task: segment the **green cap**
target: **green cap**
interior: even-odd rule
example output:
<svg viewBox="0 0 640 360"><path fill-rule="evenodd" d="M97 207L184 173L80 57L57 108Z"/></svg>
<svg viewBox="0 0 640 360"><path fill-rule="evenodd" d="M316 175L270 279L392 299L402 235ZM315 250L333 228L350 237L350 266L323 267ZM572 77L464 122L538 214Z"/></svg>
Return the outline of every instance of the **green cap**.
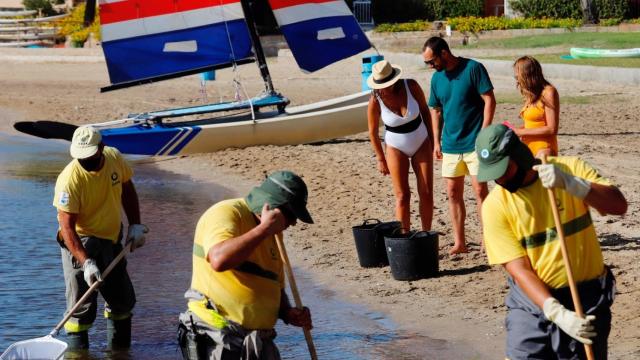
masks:
<svg viewBox="0 0 640 360"><path fill-rule="evenodd" d="M520 165L532 167L534 159L527 146L522 143L514 132L506 126L501 124L495 124L487 127L481 130L476 140L476 152L479 160L478 181L485 182L498 179L506 173L510 157Z"/></svg>
<svg viewBox="0 0 640 360"><path fill-rule="evenodd" d="M252 189L245 199L252 212L259 214L266 202L273 209L284 206L288 209L301 221L307 223L314 223L306 207L308 195L307 187L303 180L297 175L289 171L277 171L268 176L261 185Z"/></svg>

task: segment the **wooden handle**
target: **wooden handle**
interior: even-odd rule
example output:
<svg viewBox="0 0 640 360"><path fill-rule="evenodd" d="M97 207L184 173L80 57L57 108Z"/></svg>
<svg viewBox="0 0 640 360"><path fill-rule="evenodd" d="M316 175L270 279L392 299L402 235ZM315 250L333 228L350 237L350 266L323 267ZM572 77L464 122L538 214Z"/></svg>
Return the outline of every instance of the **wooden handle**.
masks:
<svg viewBox="0 0 640 360"><path fill-rule="evenodd" d="M293 273L286 250L284 243L283 238L281 234L276 235L276 241L284 266L290 286L296 307L297 308L302 310L303 308L302 302L300 297ZM307 343L311 359L313 360L317 360L317 355L315 347L312 338L311 333L309 328L303 328L305 339Z"/></svg>
<svg viewBox="0 0 640 360"><path fill-rule="evenodd" d="M573 277L573 273L571 264L566 245L563 228L556 201L556 197L553 189L549 188L548 193L549 199L556 228L558 239L560 243L563 261L566 271L573 303L576 313L579 317L584 318L584 314L577 286ZM591 345L584 344L586 356L588 360L594 360L595 358ZM541 159L543 164L547 164L546 157L543 155Z"/></svg>
<svg viewBox="0 0 640 360"><path fill-rule="evenodd" d="M50 333L51 336L55 336L81 305L84 304L94 291L101 286L104 280L125 255L129 252L132 244L132 241L126 245L118 255L112 261L108 266L102 273L101 276L102 280L96 281L91 285L83 295L76 303L68 312L65 316L56 326Z"/></svg>

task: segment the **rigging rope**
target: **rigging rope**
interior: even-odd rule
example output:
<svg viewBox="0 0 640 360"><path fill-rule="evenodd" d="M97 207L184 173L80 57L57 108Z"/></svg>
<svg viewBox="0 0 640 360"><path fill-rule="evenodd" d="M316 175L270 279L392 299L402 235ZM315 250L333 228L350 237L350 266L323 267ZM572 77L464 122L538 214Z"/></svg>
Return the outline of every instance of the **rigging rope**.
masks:
<svg viewBox="0 0 640 360"><path fill-rule="evenodd" d="M240 92L240 87L242 90L249 103L251 111L252 119L255 123L255 113L252 100L248 95L246 91L240 81L240 76L237 70L237 66L234 49L230 35L228 24L224 15L224 9L222 0L219 1L223 21L225 25L227 37L231 53L232 59L232 70L234 74L233 82L235 90L235 101L239 102L242 100Z"/></svg>

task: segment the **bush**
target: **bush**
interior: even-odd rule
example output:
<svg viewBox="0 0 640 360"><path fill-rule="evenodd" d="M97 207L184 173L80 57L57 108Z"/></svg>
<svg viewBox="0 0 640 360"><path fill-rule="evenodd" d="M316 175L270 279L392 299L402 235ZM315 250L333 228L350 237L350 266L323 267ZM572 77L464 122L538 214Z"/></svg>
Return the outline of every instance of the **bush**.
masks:
<svg viewBox="0 0 640 360"><path fill-rule="evenodd" d="M472 17L459 17L457 18L451 18L447 19L447 23L451 26L452 30L463 32L477 33L482 31L495 30L516 29L539 28L574 28L582 25L582 21L575 19L555 19L515 18L511 19L504 17L488 17L484 18Z"/></svg>
<svg viewBox="0 0 640 360"><path fill-rule="evenodd" d="M629 4L629 0L594 0L595 10L595 14L596 18L601 19L621 19L625 18L628 14L630 9Z"/></svg>
<svg viewBox="0 0 640 360"><path fill-rule="evenodd" d="M526 18L563 18L582 19L583 15L580 3L580 0L510 0L510 5L513 10L521 14Z"/></svg>
<svg viewBox="0 0 640 360"><path fill-rule="evenodd" d="M433 14L433 19L442 20L451 17L483 16L483 12L484 0L425 0L427 8L429 13Z"/></svg>
<svg viewBox="0 0 640 360"><path fill-rule="evenodd" d="M62 36L69 36L74 43L84 43L88 38L91 33L96 40L101 40L99 16L99 9L96 7L96 14L93 22L90 26L85 28L83 24L84 20L85 4L81 4L74 8L70 15L62 19L57 22L57 27L59 27L59 34Z"/></svg>
<svg viewBox="0 0 640 360"><path fill-rule="evenodd" d="M432 27L431 23L423 20L417 20L413 22L392 24L386 23L381 24L376 26L375 29L376 32L397 32L420 31L426 31L431 29Z"/></svg>
<svg viewBox="0 0 640 360"><path fill-rule="evenodd" d="M610 18L608 19L600 18L598 24L601 26L614 26L619 25L622 21L624 19L618 18Z"/></svg>
<svg viewBox="0 0 640 360"><path fill-rule="evenodd" d="M56 13L53 8L52 3L48 0L23 0L22 2L26 10L34 10L41 11L43 16L48 16L55 15Z"/></svg>

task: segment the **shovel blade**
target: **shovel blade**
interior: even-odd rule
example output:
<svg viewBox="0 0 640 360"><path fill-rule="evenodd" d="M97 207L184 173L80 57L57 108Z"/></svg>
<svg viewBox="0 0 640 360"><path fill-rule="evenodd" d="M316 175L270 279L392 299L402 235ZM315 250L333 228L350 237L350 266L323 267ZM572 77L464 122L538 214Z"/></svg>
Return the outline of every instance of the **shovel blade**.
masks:
<svg viewBox="0 0 640 360"><path fill-rule="evenodd" d="M28 359L56 360L61 358L66 350L68 345L64 342L49 335L43 337L17 342L13 344L0 356L0 360L30 360Z"/></svg>

